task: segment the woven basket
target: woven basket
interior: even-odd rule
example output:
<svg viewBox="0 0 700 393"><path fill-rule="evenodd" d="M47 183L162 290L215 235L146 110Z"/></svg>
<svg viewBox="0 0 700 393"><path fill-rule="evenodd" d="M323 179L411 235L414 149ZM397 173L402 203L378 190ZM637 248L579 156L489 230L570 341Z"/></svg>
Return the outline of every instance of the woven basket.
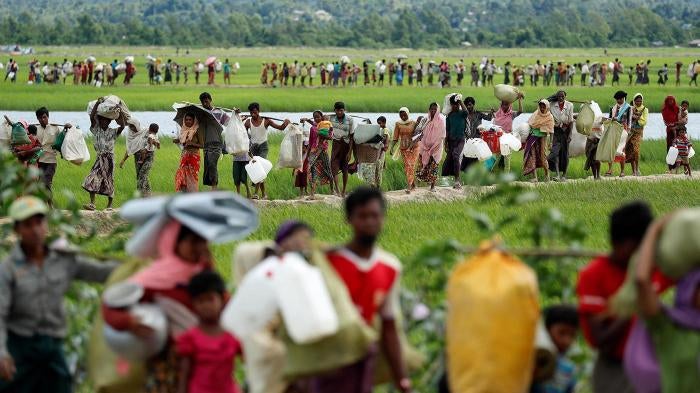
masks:
<svg viewBox="0 0 700 393"><path fill-rule="evenodd" d="M371 145L364 144L356 145L356 152L355 150L356 161L359 163L374 163L379 160L381 153L382 148L375 148Z"/></svg>

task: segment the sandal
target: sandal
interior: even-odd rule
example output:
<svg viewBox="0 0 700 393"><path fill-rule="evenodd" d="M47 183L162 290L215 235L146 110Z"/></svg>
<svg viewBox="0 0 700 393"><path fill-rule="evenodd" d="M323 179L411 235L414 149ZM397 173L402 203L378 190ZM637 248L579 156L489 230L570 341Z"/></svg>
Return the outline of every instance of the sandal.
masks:
<svg viewBox="0 0 700 393"><path fill-rule="evenodd" d="M610 172L607 172L603 175L606 177L611 177L612 175L612 171L608 171Z"/></svg>
<svg viewBox="0 0 700 393"><path fill-rule="evenodd" d="M84 210L93 211L97 210L96 209L95 205L92 203L88 203L90 204L84 204L83 207Z"/></svg>
<svg viewBox="0 0 700 393"><path fill-rule="evenodd" d="M251 199L254 200L258 200L260 199L258 195L253 195Z"/></svg>

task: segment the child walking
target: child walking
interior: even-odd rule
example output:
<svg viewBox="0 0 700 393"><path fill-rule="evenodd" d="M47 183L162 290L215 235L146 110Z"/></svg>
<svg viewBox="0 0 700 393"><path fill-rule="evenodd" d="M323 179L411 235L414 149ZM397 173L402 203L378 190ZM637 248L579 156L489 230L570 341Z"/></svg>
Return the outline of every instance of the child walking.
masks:
<svg viewBox="0 0 700 393"><path fill-rule="evenodd" d="M176 351L181 358L178 393L241 393L233 378L235 356L242 356L242 346L234 336L222 329L219 319L225 302L225 284L222 278L216 273L212 271L204 271L192 277L187 287L188 292L192 300L192 306L199 319L199 324L176 338Z"/></svg>
<svg viewBox="0 0 700 393"><path fill-rule="evenodd" d="M683 125L676 125L676 137L673 142L673 146L678 149L678 157L676 163L676 174L678 173L678 169L681 165L684 169L684 173L688 176L692 176L691 172L691 168L689 162L690 157L689 156L690 150L693 145L689 138L687 136L687 128Z"/></svg>

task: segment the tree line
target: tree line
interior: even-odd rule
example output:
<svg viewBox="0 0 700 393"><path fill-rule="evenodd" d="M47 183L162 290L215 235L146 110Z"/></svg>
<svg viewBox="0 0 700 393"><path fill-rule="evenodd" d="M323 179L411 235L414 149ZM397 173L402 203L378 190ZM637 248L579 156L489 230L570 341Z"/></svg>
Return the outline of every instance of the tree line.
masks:
<svg viewBox="0 0 700 393"><path fill-rule="evenodd" d="M371 48L394 47L420 48L457 47L466 42L478 46L503 47L565 47L648 46L660 43L666 46L686 43L699 35L700 29L693 24L700 19L700 11L693 0L651 0L643 4L629 0L610 2L602 0L571 2L564 0L514 0L506 2L491 0L475 0L467 2L447 2L436 0L357 0L350 6L342 0L272 0L228 2L224 0L160 0L144 3L127 0L96 0L89 2L73 0L39 0L28 4L0 0L0 35L4 44L37 45L80 44L127 45L218 46L329 46ZM37 13L35 9L43 9L48 12ZM331 16L325 20L323 13Z"/></svg>

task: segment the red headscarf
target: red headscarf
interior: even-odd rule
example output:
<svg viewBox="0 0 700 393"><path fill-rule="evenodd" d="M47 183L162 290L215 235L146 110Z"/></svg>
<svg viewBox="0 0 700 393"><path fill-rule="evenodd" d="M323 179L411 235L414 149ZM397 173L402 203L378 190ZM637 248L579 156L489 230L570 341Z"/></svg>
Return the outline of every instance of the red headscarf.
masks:
<svg viewBox="0 0 700 393"><path fill-rule="evenodd" d="M667 96L664 103L662 110L662 116L664 121L667 126L678 121L679 110L679 106L677 105L676 100L674 96Z"/></svg>

